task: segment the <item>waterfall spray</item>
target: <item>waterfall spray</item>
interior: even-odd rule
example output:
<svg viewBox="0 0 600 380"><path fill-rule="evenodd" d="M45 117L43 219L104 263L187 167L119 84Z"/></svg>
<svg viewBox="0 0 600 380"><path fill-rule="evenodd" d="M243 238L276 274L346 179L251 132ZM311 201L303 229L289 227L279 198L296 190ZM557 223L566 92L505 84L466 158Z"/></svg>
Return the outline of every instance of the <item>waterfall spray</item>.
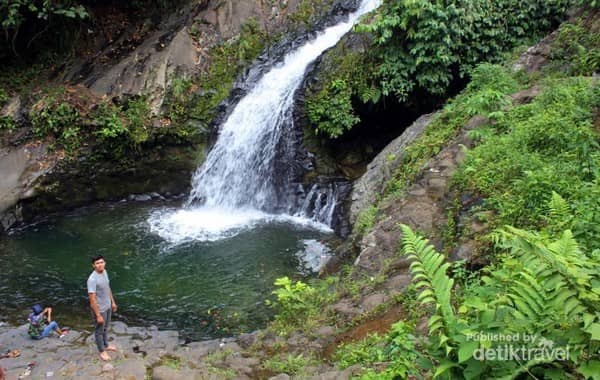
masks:
<svg viewBox="0 0 600 380"><path fill-rule="evenodd" d="M359 9L348 16L348 20L328 28L312 40L286 55L282 63L277 65L264 74L251 91L241 99L220 129L218 139L201 167L197 169L192 181L192 190L185 208L174 213L155 213L150 220L151 228L167 240L176 241L191 239L213 240L234 234L241 229L251 227L257 223L273 219L285 219L293 222L326 228L330 226L337 201L333 187L319 191L315 186L308 192L300 206L286 215L272 215L280 202L295 203L295 199L278 199L278 186L292 186L285 183L276 185L274 174L276 147L285 128L293 128L293 106L294 94L301 84L308 66L326 50L336 44L352 27L360 17L378 7L381 0L363 0Z"/></svg>

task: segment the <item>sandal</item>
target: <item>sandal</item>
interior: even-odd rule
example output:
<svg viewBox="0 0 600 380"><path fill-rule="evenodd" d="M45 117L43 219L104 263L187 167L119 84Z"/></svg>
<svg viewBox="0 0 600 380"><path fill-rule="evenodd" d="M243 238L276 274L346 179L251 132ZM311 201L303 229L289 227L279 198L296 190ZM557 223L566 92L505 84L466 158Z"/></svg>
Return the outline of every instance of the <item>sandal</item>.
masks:
<svg viewBox="0 0 600 380"><path fill-rule="evenodd" d="M12 349L14 350L8 350L6 354L0 356L0 358L15 358L20 356L21 354L20 350L16 349Z"/></svg>

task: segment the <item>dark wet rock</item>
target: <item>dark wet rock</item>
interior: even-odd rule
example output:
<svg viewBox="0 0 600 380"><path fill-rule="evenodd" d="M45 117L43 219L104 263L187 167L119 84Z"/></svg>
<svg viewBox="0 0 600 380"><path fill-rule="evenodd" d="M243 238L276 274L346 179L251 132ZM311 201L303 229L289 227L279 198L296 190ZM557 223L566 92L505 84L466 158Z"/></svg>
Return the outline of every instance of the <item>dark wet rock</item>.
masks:
<svg viewBox="0 0 600 380"><path fill-rule="evenodd" d="M118 364L118 369L116 372L116 378L124 380L131 380L144 379L146 375L147 370L143 362L138 360L126 359L124 361Z"/></svg>
<svg viewBox="0 0 600 380"><path fill-rule="evenodd" d="M152 369L152 380L197 380L203 379L201 375L187 368L182 369L172 368L168 366L160 366Z"/></svg>
<svg viewBox="0 0 600 380"><path fill-rule="evenodd" d="M432 242L437 249L441 249L441 240L436 238L435 234L446 222L446 205L449 201L450 178L464 157L464 151L463 146L472 147L472 142L467 135L468 130L482 124L486 123L487 119L474 116L460 134L453 140L433 159L424 167L421 175L413 185L406 190L405 194L401 199L385 200L380 204L380 211L381 216L371 231L364 236L360 245L361 251L355 263L368 273L375 274L382 270L388 260L396 257L401 234L398 226L401 222L430 237Z"/></svg>
<svg viewBox="0 0 600 380"><path fill-rule="evenodd" d="M38 216L71 209L99 201L118 201L125 197L131 201L148 201L152 199L151 192L165 192L180 193L189 189L192 174L197 164L196 152L189 147L158 147L144 155L134 162L128 163L76 161L49 157L47 153L43 158L37 156L39 160L28 159L26 154L23 155L24 165L20 179L15 181L12 190L0 191L0 204L3 196L10 197L8 204L15 203L22 216L21 220L25 222L34 221ZM9 182L3 181L1 187ZM29 164L33 169L26 169ZM13 168L11 173L17 173ZM0 171L2 166L0 157Z"/></svg>
<svg viewBox="0 0 600 380"><path fill-rule="evenodd" d="M17 95L10 98L6 103L0 110L0 116L7 117L11 118L14 121L19 125L25 123L27 110L23 107L23 103L20 96Z"/></svg>
<svg viewBox="0 0 600 380"><path fill-rule="evenodd" d="M332 326L320 326L314 333L317 335L325 337L332 336L336 332L336 328Z"/></svg>
<svg viewBox="0 0 600 380"><path fill-rule="evenodd" d="M142 195L135 195L134 200L137 201L149 201L153 198L149 195L145 194L140 194Z"/></svg>
<svg viewBox="0 0 600 380"><path fill-rule="evenodd" d="M187 358L191 361L199 361L210 354L217 352L220 348L220 342L216 340L210 340L212 341L200 342L193 342L183 347L178 350L178 354Z"/></svg>
<svg viewBox="0 0 600 380"><path fill-rule="evenodd" d="M533 86L533 87L523 90L511 95L512 103L515 105L519 105L531 103L541 92L541 88L538 86Z"/></svg>
<svg viewBox="0 0 600 380"><path fill-rule="evenodd" d="M460 245L457 250L456 249L451 258L451 259L456 260L464 260L470 262L476 252L476 243L473 241L469 241Z"/></svg>
<svg viewBox="0 0 600 380"><path fill-rule="evenodd" d="M251 333L241 334L238 338L238 342L241 347L245 349L246 349L253 345L256 341L258 336L258 332L253 332Z"/></svg>
<svg viewBox="0 0 600 380"><path fill-rule="evenodd" d="M514 71L523 71L527 73L530 73L538 71L544 67L548 62L550 58L551 46L552 41L558 36L558 32L553 32L542 40L537 44L530 47L523 53L512 67Z"/></svg>
<svg viewBox="0 0 600 380"><path fill-rule="evenodd" d="M464 129L467 130L472 130L477 128L483 126L491 124L491 120L485 116L481 115L475 115L468 121Z"/></svg>
<svg viewBox="0 0 600 380"><path fill-rule="evenodd" d="M400 293L411 283L412 279L409 274L399 274L392 277L387 280L384 284L385 289L393 296L394 295Z"/></svg>
<svg viewBox="0 0 600 380"><path fill-rule="evenodd" d="M43 144L29 144L15 148L8 148L0 149L0 182L0 218L3 228L7 229L17 222L22 220L22 208L16 203L20 200L33 197L36 193L34 186L35 182L41 177L48 173L60 159L59 155L47 153L47 147Z"/></svg>
<svg viewBox="0 0 600 380"><path fill-rule="evenodd" d="M227 368L233 369L236 373L245 375L250 376L253 372L253 368L259 366L260 362L259 358L251 358L242 357L239 355L230 355L225 359L223 364Z"/></svg>
<svg viewBox="0 0 600 380"><path fill-rule="evenodd" d="M59 339L56 335L40 340L33 340L27 334L27 325L16 327L5 325L0 326L0 352L15 349L22 351L20 357L0 359L0 366L7 369L7 379L16 379L30 362L36 363L32 371L32 378L43 378L49 372L53 373L53 378L61 378L72 379L76 378L99 379L107 377L117 379L144 379L147 373L158 379L220 379L219 373L211 373L210 369L203 364L209 354L223 352L222 359L217 360L219 367L235 374L236 378L249 378L253 371L260 366L261 359L257 357L245 356L236 338L191 343L185 346L179 344L179 334L175 331L159 330L155 327L130 327L116 320L108 333L112 343L119 351L110 353L113 360L107 364L99 359L93 336L90 332L72 330L67 336Z"/></svg>
<svg viewBox="0 0 600 380"><path fill-rule="evenodd" d="M342 371L334 370L327 371L314 376L309 378L312 380L347 380L353 378L361 373L362 369L359 365L354 365Z"/></svg>
<svg viewBox="0 0 600 380"><path fill-rule="evenodd" d="M349 300L343 299L335 304L334 304L327 307L328 311L333 313L345 320L350 320L356 316L360 315L363 311Z"/></svg>

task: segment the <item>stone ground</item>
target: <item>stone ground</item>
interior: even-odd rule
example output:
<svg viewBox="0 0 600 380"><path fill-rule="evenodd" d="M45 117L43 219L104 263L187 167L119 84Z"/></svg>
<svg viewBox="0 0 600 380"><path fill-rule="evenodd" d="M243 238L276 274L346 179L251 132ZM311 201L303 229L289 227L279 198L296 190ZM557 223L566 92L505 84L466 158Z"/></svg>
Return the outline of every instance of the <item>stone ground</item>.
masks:
<svg viewBox="0 0 600 380"><path fill-rule="evenodd" d="M232 353L241 351L239 346L231 340L216 340L182 345L176 331L160 331L154 328L129 327L121 322L114 322L110 336L118 351L110 354L113 360L105 363L99 359L92 333L84 331L71 331L63 338L54 335L41 340L32 340L27 333L27 325L16 327L6 326L0 327L0 351L3 355L9 350L20 350L20 357L0 359L0 365L5 371L6 380L23 379L156 379L223 379L223 369L218 368L220 358L206 360L208 356L220 352ZM243 373L247 361L229 359L229 365ZM237 378L249 378L241 376Z"/></svg>

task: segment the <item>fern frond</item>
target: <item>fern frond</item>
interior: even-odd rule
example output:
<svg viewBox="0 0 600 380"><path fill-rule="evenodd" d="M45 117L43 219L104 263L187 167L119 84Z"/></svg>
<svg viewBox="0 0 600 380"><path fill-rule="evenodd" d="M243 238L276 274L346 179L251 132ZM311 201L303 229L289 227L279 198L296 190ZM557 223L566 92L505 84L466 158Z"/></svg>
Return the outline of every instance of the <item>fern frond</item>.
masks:
<svg viewBox="0 0 600 380"><path fill-rule="evenodd" d="M416 299L423 305L433 304L435 308L434 314L429 320L429 333L440 337L440 347L444 347L448 354L452 349L452 343L450 338L456 325L456 317L451 302L451 292L455 282L447 274L450 264L446 262L444 256L435 251L434 247L425 239L417 235L407 225L400 225L403 234L402 245L404 253L409 259L413 261L409 267L416 287L421 292Z"/></svg>
<svg viewBox="0 0 600 380"><path fill-rule="evenodd" d="M515 280L507 296L512 300L518 318L531 320L535 321L541 319L545 311L545 306L547 303L548 294L542 286L532 274L525 268L520 274L519 279Z"/></svg>
<svg viewBox="0 0 600 380"><path fill-rule="evenodd" d="M550 210L549 214L552 221L558 225L562 226L569 222L573 217L567 201L563 198L557 193L553 191L551 198L548 205Z"/></svg>
<svg viewBox="0 0 600 380"><path fill-rule="evenodd" d="M560 239L553 242L546 242L541 236L510 226L506 226L499 231L499 240L505 248L509 248L516 257L520 258L526 267L533 268L536 276L540 276L545 271L547 277L553 273L562 276L578 293L580 298L593 302L600 300L599 295L592 291L592 281L597 279L600 272L600 266L582 253L570 230L564 231Z"/></svg>

